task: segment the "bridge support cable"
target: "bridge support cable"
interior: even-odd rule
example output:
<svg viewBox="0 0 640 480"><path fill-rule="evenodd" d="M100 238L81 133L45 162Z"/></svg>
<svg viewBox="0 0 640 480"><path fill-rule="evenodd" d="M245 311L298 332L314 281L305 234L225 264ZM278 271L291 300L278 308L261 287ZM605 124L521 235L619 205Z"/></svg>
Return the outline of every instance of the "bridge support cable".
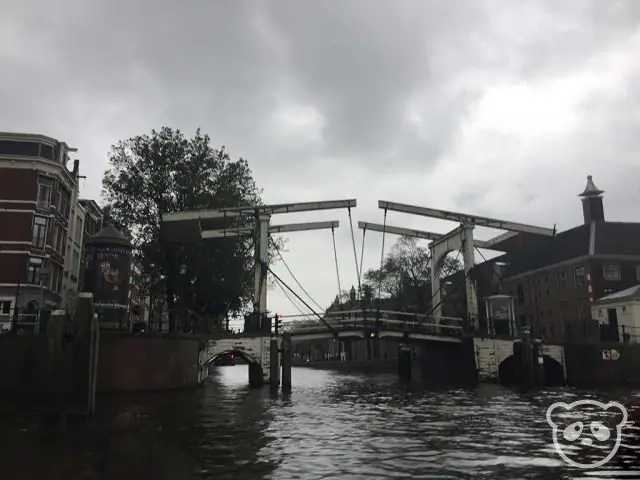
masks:
<svg viewBox="0 0 640 480"><path fill-rule="evenodd" d="M503 282L503 277L502 273L495 271L495 269L494 268L494 272L497 276L500 283L500 287L502 290ZM476 245L475 248L480 255L486 264L488 261L481 251ZM495 261L494 264L495 266Z"/></svg>
<svg viewBox="0 0 640 480"><path fill-rule="evenodd" d="M455 287L445 294L436 305L432 306L431 310L425 315L425 318L431 315L439 306L443 304L446 299L455 291L463 285L464 285L468 277L470 277L474 269L469 269L465 275L461 282L458 283Z"/></svg>
<svg viewBox="0 0 640 480"><path fill-rule="evenodd" d="M332 235L333 249L335 263L337 280L338 292L338 296L337 298L340 305L342 305L342 292L340 278L339 265L338 261L336 243L335 234L335 230L333 227L331 230Z"/></svg>
<svg viewBox="0 0 640 480"><path fill-rule="evenodd" d="M267 266L268 270L280 284L286 288L292 294L307 308L333 333L337 338L338 332L324 317L319 314L306 302L288 285L269 267Z"/></svg>
<svg viewBox="0 0 640 480"><path fill-rule="evenodd" d="M299 314L304 317L308 317L311 315L309 314L305 314L300 307L292 298L290 294L284 289L280 283L276 281L277 286L279 287L283 294L299 313Z"/></svg>
<svg viewBox="0 0 640 480"><path fill-rule="evenodd" d="M356 246L354 230L352 218L351 208L348 206L348 212L350 227L351 236L355 265L358 284L358 291L361 292L361 285L360 274L361 270L358 264L357 250Z"/></svg>
<svg viewBox="0 0 640 480"><path fill-rule="evenodd" d="M358 274L358 282L359 288L361 284L363 265L363 260L365 244L366 228L366 224L363 229L362 242L361 249L360 262Z"/></svg>
<svg viewBox="0 0 640 480"><path fill-rule="evenodd" d="M324 306L323 308L308 292L301 284L293 273L284 259L283 255L282 255L281 251L271 236L270 238L279 257L286 269L289 273L298 286L302 291L310 300L315 306L321 310L324 310Z"/></svg>

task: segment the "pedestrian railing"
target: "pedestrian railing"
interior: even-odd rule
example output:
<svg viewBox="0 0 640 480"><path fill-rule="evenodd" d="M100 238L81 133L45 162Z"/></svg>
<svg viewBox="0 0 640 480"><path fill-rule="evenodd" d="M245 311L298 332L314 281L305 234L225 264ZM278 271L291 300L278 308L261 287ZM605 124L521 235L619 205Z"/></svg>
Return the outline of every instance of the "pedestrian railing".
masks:
<svg viewBox="0 0 640 480"><path fill-rule="evenodd" d="M456 317L436 317L425 314L384 310L352 310L346 311L327 312L324 318L336 331L362 330L381 331L388 331L409 332L448 336L461 336L463 329L463 319ZM295 321L283 322L283 329L294 334L324 332L328 330L327 326L318 321Z"/></svg>

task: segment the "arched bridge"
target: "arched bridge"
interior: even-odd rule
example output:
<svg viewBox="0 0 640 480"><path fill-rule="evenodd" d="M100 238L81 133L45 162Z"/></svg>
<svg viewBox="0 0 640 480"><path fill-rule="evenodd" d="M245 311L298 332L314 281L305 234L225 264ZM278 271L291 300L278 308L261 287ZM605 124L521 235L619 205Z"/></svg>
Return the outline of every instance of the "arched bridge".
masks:
<svg viewBox="0 0 640 480"><path fill-rule="evenodd" d="M249 365L249 383L252 385L259 385L269 383L270 379L271 352L270 341L270 336L261 336L257 334L253 336L249 335L236 335L219 338L214 338L204 339L199 356L200 376L199 381L204 381L208 375L209 366L216 360L222 356L234 353L242 357Z"/></svg>

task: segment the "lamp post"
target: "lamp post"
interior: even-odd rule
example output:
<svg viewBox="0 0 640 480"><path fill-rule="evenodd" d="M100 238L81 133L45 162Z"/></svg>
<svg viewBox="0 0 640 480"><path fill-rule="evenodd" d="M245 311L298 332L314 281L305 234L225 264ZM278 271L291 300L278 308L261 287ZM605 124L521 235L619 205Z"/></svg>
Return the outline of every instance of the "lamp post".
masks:
<svg viewBox="0 0 640 480"><path fill-rule="evenodd" d="M44 306L44 286L45 282L48 278L48 269L42 267L38 269L38 274L40 286L40 292L39 309L37 318L37 322L35 328L35 333L39 333L40 326L41 322L41 317Z"/></svg>

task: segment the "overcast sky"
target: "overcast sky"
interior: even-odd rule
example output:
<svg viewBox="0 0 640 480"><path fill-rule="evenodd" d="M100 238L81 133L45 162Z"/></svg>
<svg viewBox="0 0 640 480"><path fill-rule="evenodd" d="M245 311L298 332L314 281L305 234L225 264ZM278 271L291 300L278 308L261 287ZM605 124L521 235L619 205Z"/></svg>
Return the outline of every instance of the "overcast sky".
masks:
<svg viewBox="0 0 640 480"><path fill-rule="evenodd" d="M358 198L354 221L383 222L377 199L466 212L566 230L582 222L578 193L584 188L588 173L605 192L605 212L609 220L639 221L640 135L640 1L587 0L511 1L350 0L330 2L295 0L174 1L160 0L51 1L11 0L3 2L0 29L0 130L36 132L57 138L77 147L83 175L82 196L99 199L106 154L112 143L166 125L191 133L198 127L210 134L215 145L226 145L232 157L247 157L267 203ZM337 288L330 231L290 233L285 260L314 299L324 306L334 298ZM273 224L336 219L342 223L336 234L343 289L357 282L346 210L274 216ZM444 232L457 225L390 212L388 224ZM365 269L380 263L381 234L367 233ZM269 310L282 314L298 313L279 290L269 292ZM274 270L299 291L281 264ZM487 239L497 232L477 230L476 238ZM361 231L356 231L357 248L362 244Z"/></svg>

